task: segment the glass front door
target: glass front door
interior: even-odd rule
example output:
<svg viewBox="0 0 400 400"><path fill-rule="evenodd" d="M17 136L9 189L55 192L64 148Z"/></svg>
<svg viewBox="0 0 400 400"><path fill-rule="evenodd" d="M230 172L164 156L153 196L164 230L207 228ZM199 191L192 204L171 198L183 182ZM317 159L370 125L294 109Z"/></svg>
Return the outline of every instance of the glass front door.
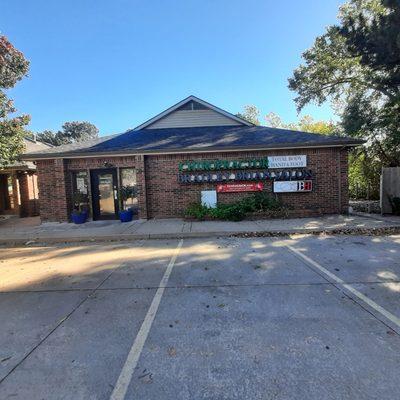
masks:
<svg viewBox="0 0 400 400"><path fill-rule="evenodd" d="M118 207L117 192L117 175L115 169L109 169L105 170L97 170L91 171L91 179L93 206L93 220L108 219L113 219L117 218Z"/></svg>

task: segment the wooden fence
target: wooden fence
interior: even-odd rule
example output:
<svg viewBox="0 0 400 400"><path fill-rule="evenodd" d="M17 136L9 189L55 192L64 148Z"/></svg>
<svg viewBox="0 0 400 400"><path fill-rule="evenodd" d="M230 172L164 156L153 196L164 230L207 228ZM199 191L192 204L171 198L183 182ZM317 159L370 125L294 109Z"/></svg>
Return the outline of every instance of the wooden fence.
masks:
<svg viewBox="0 0 400 400"><path fill-rule="evenodd" d="M381 210L382 214L392 213L392 208L389 200L390 196L396 197L400 197L400 167L391 167L387 168L382 169L380 189L380 200Z"/></svg>

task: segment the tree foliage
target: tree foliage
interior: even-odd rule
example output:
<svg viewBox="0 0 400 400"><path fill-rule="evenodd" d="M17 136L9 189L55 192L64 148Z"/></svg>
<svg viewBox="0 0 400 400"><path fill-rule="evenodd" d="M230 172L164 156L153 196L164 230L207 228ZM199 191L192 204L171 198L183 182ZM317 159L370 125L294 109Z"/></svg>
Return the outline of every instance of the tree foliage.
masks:
<svg viewBox="0 0 400 400"><path fill-rule="evenodd" d="M368 199L372 200L379 199L380 176L381 170L381 166L379 160L375 157L371 156L365 148L353 149L349 154L349 173L348 177L349 181L349 189L350 197L354 199Z"/></svg>
<svg viewBox="0 0 400 400"><path fill-rule="evenodd" d="M296 122L288 123L284 122L280 116L273 112L269 112L264 118L267 125L276 128L288 129L293 130L316 133L327 135L339 134L339 130L336 124L331 121L321 121L315 120L311 115L304 115ZM245 110L241 113L235 115L256 125L260 125L260 119L261 111L254 105L246 105L242 108Z"/></svg>
<svg viewBox="0 0 400 400"><path fill-rule="evenodd" d="M62 126L62 130L55 132L50 130L46 130L42 132L37 135L38 139L44 142L49 143L55 146L74 143L75 142L80 142L99 137L98 136L98 130L96 126L88 122L82 121L75 121L71 122L67 122Z"/></svg>
<svg viewBox="0 0 400 400"><path fill-rule="evenodd" d="M324 34L316 38L314 45L303 54L304 63L294 71L293 77L289 79L289 88L297 92L296 103L299 111L306 105L313 102L319 105L328 100L332 100L341 118L341 126L347 135L366 139L368 155L371 159L378 159L381 165L394 166L400 165L400 0L351 0L341 7L339 15L340 24L328 27Z"/></svg>
<svg viewBox="0 0 400 400"><path fill-rule="evenodd" d="M0 166L4 167L15 161L20 153L24 150L24 146L25 126L29 123L30 117L26 115L13 117L9 115L17 111L12 102L5 93L5 90L11 88L28 73L29 67L29 62L25 59L24 55L11 44L5 36L0 36Z"/></svg>
<svg viewBox="0 0 400 400"><path fill-rule="evenodd" d="M260 116L260 112L258 108L256 106L252 105L246 105L242 108L244 109L242 113L237 113L236 116L252 123L255 125L260 125L259 116Z"/></svg>
<svg viewBox="0 0 400 400"><path fill-rule="evenodd" d="M339 131L337 126L334 122L330 121L315 120L311 115L305 115L296 122L287 123L283 121L279 115L271 111L265 118L268 125L272 127L286 129L315 133L326 135L338 135Z"/></svg>

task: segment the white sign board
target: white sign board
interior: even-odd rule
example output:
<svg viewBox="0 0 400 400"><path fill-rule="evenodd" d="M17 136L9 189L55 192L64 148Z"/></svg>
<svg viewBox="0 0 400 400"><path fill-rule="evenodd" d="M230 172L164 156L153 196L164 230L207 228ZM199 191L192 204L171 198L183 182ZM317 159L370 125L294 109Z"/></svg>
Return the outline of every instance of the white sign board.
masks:
<svg viewBox="0 0 400 400"><path fill-rule="evenodd" d="M269 168L292 168L305 167L307 164L307 156L305 155L286 155L282 156L269 156L268 159L268 164Z"/></svg>
<svg viewBox="0 0 400 400"><path fill-rule="evenodd" d="M85 179L83 178L77 178L76 181L76 188L80 193L87 194L87 188L85 184Z"/></svg>
<svg viewBox="0 0 400 400"><path fill-rule="evenodd" d="M202 205L213 208L215 208L217 203L217 194L216 190L209 190L207 191L201 191L201 201Z"/></svg>
<svg viewBox="0 0 400 400"><path fill-rule="evenodd" d="M311 180L308 180L304 181L274 181L273 186L273 192L278 193L300 192L308 192L312 191L312 182Z"/></svg>

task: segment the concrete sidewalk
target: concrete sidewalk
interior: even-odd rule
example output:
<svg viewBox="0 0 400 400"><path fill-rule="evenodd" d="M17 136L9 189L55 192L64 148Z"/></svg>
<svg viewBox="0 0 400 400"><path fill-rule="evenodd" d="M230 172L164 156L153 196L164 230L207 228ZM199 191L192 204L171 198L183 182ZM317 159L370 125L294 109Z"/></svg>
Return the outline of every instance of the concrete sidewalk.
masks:
<svg viewBox="0 0 400 400"><path fill-rule="evenodd" d="M70 223L41 223L38 217L33 218L11 219L0 222L0 244L23 244L29 242L45 242L52 243L59 242L110 241L140 239L157 239L195 237L216 237L236 235L256 236L260 235L273 236L278 235L311 233L316 234L323 232L342 233L371 233L378 230L384 230L390 233L400 233L400 217L383 217L379 216L372 218L362 215L345 216L341 215L335 215L316 218L277 219L234 222L216 221L191 222L180 219L169 219L135 220L129 223L121 223L117 221L100 221L88 222L82 225L77 225Z"/></svg>

